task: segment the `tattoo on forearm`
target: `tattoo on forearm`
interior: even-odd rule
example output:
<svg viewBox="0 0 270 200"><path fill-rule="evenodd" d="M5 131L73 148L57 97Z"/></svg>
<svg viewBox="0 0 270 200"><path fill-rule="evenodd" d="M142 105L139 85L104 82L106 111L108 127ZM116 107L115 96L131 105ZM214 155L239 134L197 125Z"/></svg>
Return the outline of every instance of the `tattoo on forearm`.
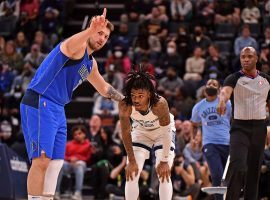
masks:
<svg viewBox="0 0 270 200"><path fill-rule="evenodd" d="M125 97L123 95L111 86L110 86L107 93L108 98L118 101L120 101Z"/></svg>

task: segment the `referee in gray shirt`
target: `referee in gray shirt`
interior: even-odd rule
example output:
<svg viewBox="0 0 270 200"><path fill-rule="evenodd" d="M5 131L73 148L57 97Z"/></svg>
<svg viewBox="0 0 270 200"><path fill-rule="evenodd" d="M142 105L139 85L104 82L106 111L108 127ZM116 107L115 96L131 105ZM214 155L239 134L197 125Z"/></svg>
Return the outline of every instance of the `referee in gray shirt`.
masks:
<svg viewBox="0 0 270 200"><path fill-rule="evenodd" d="M266 103L270 111L270 97L269 93L270 87L270 76L257 70L256 65L258 59L256 51L253 47L246 47L241 50L240 58L242 70L229 75L224 82L224 86L221 90L217 112L222 115L225 113L226 103L232 96L233 110L232 116L233 116L230 133L230 161L228 171L225 179L225 183L227 186L226 200L239 200L241 189L244 188L244 200L258 200L258 185L261 165L265 143L267 130L266 115Z"/></svg>

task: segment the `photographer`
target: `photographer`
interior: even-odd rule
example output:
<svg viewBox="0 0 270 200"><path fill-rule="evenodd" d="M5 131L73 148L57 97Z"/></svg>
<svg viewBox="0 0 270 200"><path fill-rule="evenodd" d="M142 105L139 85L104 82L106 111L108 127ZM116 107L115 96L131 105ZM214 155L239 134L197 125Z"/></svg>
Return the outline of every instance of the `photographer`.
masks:
<svg viewBox="0 0 270 200"><path fill-rule="evenodd" d="M175 157L174 164L172 170L172 179L174 194L176 194L173 199L177 199L177 197L186 197L190 195L195 200L198 196L200 191L200 187L198 183L195 182L195 176L194 171L192 167L189 162L185 159L182 153L181 153Z"/></svg>

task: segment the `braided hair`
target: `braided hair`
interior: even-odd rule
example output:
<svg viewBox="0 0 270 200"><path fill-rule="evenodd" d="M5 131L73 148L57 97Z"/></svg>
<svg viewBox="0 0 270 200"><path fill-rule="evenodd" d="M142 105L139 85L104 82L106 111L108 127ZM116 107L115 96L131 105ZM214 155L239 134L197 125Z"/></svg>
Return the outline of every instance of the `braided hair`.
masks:
<svg viewBox="0 0 270 200"><path fill-rule="evenodd" d="M139 69L137 70L134 69L130 71L125 79L125 84L123 89L123 93L125 97L124 100L125 101L127 105L132 105L131 92L132 89L143 89L149 91L151 96L150 99L150 106L154 105L155 104L159 101L160 98L156 91L156 89L154 85L154 82L156 82L156 80L154 76L143 70L141 65L139 65Z"/></svg>

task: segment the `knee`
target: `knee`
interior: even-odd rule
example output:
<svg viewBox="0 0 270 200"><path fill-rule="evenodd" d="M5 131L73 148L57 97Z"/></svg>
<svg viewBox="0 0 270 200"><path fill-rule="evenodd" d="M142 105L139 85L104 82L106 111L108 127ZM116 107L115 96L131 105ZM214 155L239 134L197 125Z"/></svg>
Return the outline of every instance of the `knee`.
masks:
<svg viewBox="0 0 270 200"><path fill-rule="evenodd" d="M50 159L45 157L41 157L33 159L32 163L32 167L43 171L45 172L47 169L49 165L50 161Z"/></svg>

